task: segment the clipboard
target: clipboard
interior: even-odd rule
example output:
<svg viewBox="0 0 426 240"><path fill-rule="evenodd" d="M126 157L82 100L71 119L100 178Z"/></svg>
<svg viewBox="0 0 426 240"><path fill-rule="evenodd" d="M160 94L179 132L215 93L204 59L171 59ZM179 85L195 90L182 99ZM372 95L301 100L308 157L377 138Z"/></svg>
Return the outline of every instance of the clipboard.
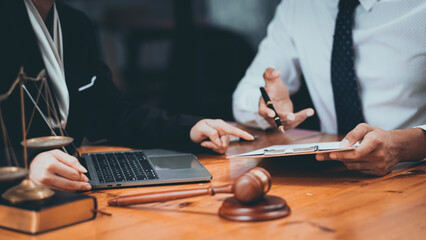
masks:
<svg viewBox="0 0 426 240"><path fill-rule="evenodd" d="M275 145L245 153L240 154L236 155L227 156L228 159L245 158L260 158L277 157L299 155L305 155L312 154L333 152L350 151L355 149L360 143L357 143L351 147L340 147L340 142L322 142L320 143L294 144L290 145Z"/></svg>

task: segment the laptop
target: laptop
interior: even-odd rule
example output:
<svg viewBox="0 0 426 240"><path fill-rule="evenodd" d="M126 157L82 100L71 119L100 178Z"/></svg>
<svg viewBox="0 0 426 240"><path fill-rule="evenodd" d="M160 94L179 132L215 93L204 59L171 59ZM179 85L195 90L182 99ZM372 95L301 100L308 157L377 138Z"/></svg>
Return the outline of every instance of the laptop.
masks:
<svg viewBox="0 0 426 240"><path fill-rule="evenodd" d="M141 150L114 152L92 153L82 154L80 160L81 164L88 170L87 176L93 189L108 188L114 188L135 186L195 182L210 181L213 177L208 171L198 160L194 154L177 152L168 150L158 149L152 149L148 150Z"/></svg>

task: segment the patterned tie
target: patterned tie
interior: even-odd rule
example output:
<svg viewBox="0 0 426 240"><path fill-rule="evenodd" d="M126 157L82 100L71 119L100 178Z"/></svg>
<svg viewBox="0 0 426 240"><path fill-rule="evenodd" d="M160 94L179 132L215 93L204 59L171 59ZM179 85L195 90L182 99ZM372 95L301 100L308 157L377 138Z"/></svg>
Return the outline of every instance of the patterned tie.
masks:
<svg viewBox="0 0 426 240"><path fill-rule="evenodd" d="M354 18L354 11L360 2L357 0L340 0L339 5L339 12L336 20L331 63L331 76L337 120L338 132L340 134L346 134L354 128L358 124L364 122L364 118L362 113L361 102L358 95L358 90L356 80L356 76L354 68L354 54L352 34L352 30Z"/></svg>

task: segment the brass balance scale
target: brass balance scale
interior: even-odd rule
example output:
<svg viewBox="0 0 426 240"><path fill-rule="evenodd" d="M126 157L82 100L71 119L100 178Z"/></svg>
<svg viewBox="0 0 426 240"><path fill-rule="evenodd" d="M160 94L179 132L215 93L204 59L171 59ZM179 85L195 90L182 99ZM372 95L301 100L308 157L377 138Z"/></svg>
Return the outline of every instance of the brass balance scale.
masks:
<svg viewBox="0 0 426 240"><path fill-rule="evenodd" d="M60 135L56 134L53 127L53 121L60 123L58 115L54 104L47 80L45 70L41 71L37 78L32 78L26 75L22 67L21 68L19 74L8 91L4 94L0 96L0 122L3 133L3 138L6 158L10 167L4 167L0 168L0 185L5 188L10 188L2 194L2 197L13 204L28 204L41 203L49 199L54 195L54 191L44 186L35 184L28 176L28 148L35 149L46 149L63 148L66 153L65 146L73 143L73 138L64 135L64 130L59 126ZM1 108L1 103L9 97L17 86L19 87L20 97L21 118L22 128L22 140L25 168L16 167L19 165L11 143L10 143ZM52 135L27 139L27 134L31 124L34 115L36 111L41 115L44 121L48 126ZM26 126L24 96L24 92L34 104L34 108L28 126ZM26 82L36 82L42 81L36 99L33 98L25 86ZM48 112L46 117L41 110L39 106L39 99L42 98ZM12 159L14 163L12 167ZM20 184L16 185L21 180Z"/></svg>

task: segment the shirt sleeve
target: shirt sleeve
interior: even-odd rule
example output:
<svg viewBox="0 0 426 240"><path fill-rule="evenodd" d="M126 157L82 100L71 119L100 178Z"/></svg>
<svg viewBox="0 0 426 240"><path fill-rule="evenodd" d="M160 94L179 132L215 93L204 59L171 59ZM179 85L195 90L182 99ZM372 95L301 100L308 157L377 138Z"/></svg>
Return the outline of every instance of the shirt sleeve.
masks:
<svg viewBox="0 0 426 240"><path fill-rule="evenodd" d="M87 59L89 76L96 76L97 78L92 87L85 90L75 97L73 102L75 111L72 115L74 128L84 129L84 135L88 140L93 141L101 139L106 139L109 144L137 148L163 148L190 151L197 145L190 140L190 129L202 118L200 117L178 114L171 114L161 109L145 106L138 103L120 92L115 86L110 69L99 58L97 43L91 24L87 18L83 17L80 26L85 37L87 46L81 55L81 59ZM78 68L72 68L68 71L78 71ZM82 127L85 123L86 127Z"/></svg>
<svg viewBox="0 0 426 240"><path fill-rule="evenodd" d="M247 126L265 129L271 127L258 113L258 106L261 95L259 88L265 85L263 77L264 71L269 67L278 69L281 73L281 77L286 84L290 92L293 93L297 91L300 85L299 79L300 75L299 61L293 40L288 32L288 27L291 23L291 11L289 11L291 1L283 1L277 8L275 16L268 27L266 38L260 44L257 55L251 64L242 80L241 80L233 94L233 110L234 118L239 122Z"/></svg>
<svg viewBox="0 0 426 240"><path fill-rule="evenodd" d="M426 125L419 125L421 126L417 126L414 128L419 128L423 130L424 131L426 131Z"/></svg>
<svg viewBox="0 0 426 240"><path fill-rule="evenodd" d="M119 92L113 83L109 69L104 63L100 61L97 74L98 78L94 87L87 93L93 96L91 100L91 115L88 127L86 133L86 137L92 141L96 139L103 138L107 139L109 143L115 145L132 147L137 148L155 148L159 147L180 150L189 150L196 149L196 144L192 143L190 136L190 129L203 118L181 114L170 114L161 109L146 106L136 103L132 99L128 99Z"/></svg>

